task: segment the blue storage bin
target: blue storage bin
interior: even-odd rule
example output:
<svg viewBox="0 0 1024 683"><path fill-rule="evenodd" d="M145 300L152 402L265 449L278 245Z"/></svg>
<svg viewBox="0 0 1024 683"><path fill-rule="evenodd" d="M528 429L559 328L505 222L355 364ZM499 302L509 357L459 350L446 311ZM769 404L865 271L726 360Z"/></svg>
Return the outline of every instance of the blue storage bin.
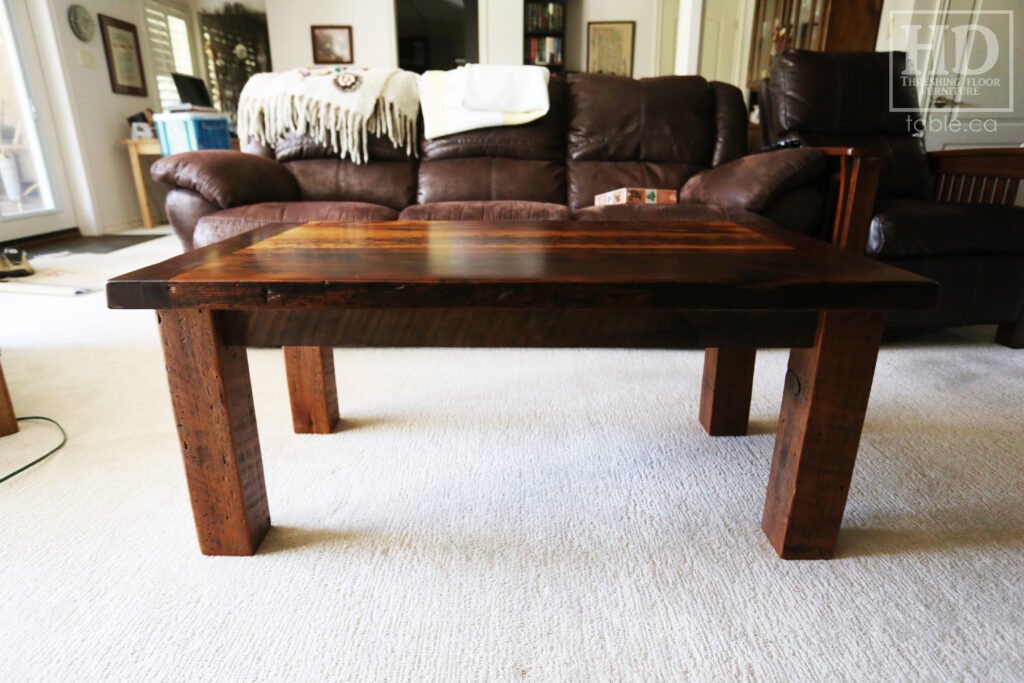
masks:
<svg viewBox="0 0 1024 683"><path fill-rule="evenodd" d="M232 149L227 115L222 114L181 112L157 114L154 116L161 152L165 156L182 152L206 149Z"/></svg>

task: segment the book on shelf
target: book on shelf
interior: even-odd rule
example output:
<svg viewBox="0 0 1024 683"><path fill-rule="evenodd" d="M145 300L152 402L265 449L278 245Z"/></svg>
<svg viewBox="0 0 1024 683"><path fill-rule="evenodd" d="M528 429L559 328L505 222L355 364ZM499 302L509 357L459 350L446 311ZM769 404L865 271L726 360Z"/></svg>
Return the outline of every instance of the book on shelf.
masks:
<svg viewBox="0 0 1024 683"><path fill-rule="evenodd" d="M548 36L546 37L536 37L530 38L530 63L536 65L559 65L563 64L563 38L555 36Z"/></svg>
<svg viewBox="0 0 1024 683"><path fill-rule="evenodd" d="M564 6L560 3L547 3L529 2L526 6L526 30L530 32L553 31L564 31Z"/></svg>

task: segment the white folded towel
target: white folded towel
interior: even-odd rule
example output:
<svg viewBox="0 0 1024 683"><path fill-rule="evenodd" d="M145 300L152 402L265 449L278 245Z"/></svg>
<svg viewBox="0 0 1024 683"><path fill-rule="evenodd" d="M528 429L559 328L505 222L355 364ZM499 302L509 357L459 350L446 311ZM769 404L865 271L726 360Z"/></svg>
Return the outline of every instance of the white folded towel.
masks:
<svg viewBox="0 0 1024 683"><path fill-rule="evenodd" d="M469 64L465 68L465 90L462 103L463 107L472 110L520 113L545 109L549 106L548 97L548 85L550 73L546 67L528 65L522 66Z"/></svg>
<svg viewBox="0 0 1024 683"><path fill-rule="evenodd" d="M544 67L522 66L518 67L498 67L502 69L540 69L544 74L536 74L527 79L534 81L531 87L532 95L519 97L513 93L509 95L501 95L515 110L498 109L472 109L466 106L467 84L470 69L463 67L448 71L428 71L423 74L419 83L420 101L424 119L424 136L430 139L468 130L498 126L519 125L541 118L549 109L547 90L548 70ZM503 104L490 97L484 97L483 86L477 86L471 99L475 105L486 104L492 108ZM542 87L542 98L537 95L536 87L539 82ZM527 105L538 107L528 110L517 109ZM497 67L486 66L481 69L492 69Z"/></svg>

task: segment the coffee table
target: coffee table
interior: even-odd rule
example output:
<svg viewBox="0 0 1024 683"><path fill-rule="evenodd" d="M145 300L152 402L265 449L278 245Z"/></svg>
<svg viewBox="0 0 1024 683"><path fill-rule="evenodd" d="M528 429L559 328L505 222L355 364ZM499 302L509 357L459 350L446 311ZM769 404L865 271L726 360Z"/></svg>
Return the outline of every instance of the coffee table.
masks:
<svg viewBox="0 0 1024 683"><path fill-rule="evenodd" d="M746 432L755 347L792 348L761 528L782 558L829 558L833 554L851 480L881 336L884 311L934 306L938 292L934 282L814 240L775 229L714 222L640 223L578 223L392 222L371 224L345 223L273 224L111 280L107 286L109 307L156 309L196 527L203 554L252 555L271 526L245 349L248 345L284 347L295 432L330 432L339 415L331 347L602 347L707 349L699 420L711 435Z"/></svg>

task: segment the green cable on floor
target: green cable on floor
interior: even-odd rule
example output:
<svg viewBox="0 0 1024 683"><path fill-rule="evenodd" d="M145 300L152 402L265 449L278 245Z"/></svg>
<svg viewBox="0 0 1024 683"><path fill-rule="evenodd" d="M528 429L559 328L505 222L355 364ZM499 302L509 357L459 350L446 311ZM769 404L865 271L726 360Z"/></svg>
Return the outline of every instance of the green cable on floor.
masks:
<svg viewBox="0 0 1024 683"><path fill-rule="evenodd" d="M60 431L63 437L61 442L54 448L39 458L16 470L0 478L0 484L35 465L53 454L59 450L66 444L68 439L67 434L62 425L55 420L47 417L37 416L30 416L17 418L18 421L37 420L47 421L55 425Z"/></svg>

